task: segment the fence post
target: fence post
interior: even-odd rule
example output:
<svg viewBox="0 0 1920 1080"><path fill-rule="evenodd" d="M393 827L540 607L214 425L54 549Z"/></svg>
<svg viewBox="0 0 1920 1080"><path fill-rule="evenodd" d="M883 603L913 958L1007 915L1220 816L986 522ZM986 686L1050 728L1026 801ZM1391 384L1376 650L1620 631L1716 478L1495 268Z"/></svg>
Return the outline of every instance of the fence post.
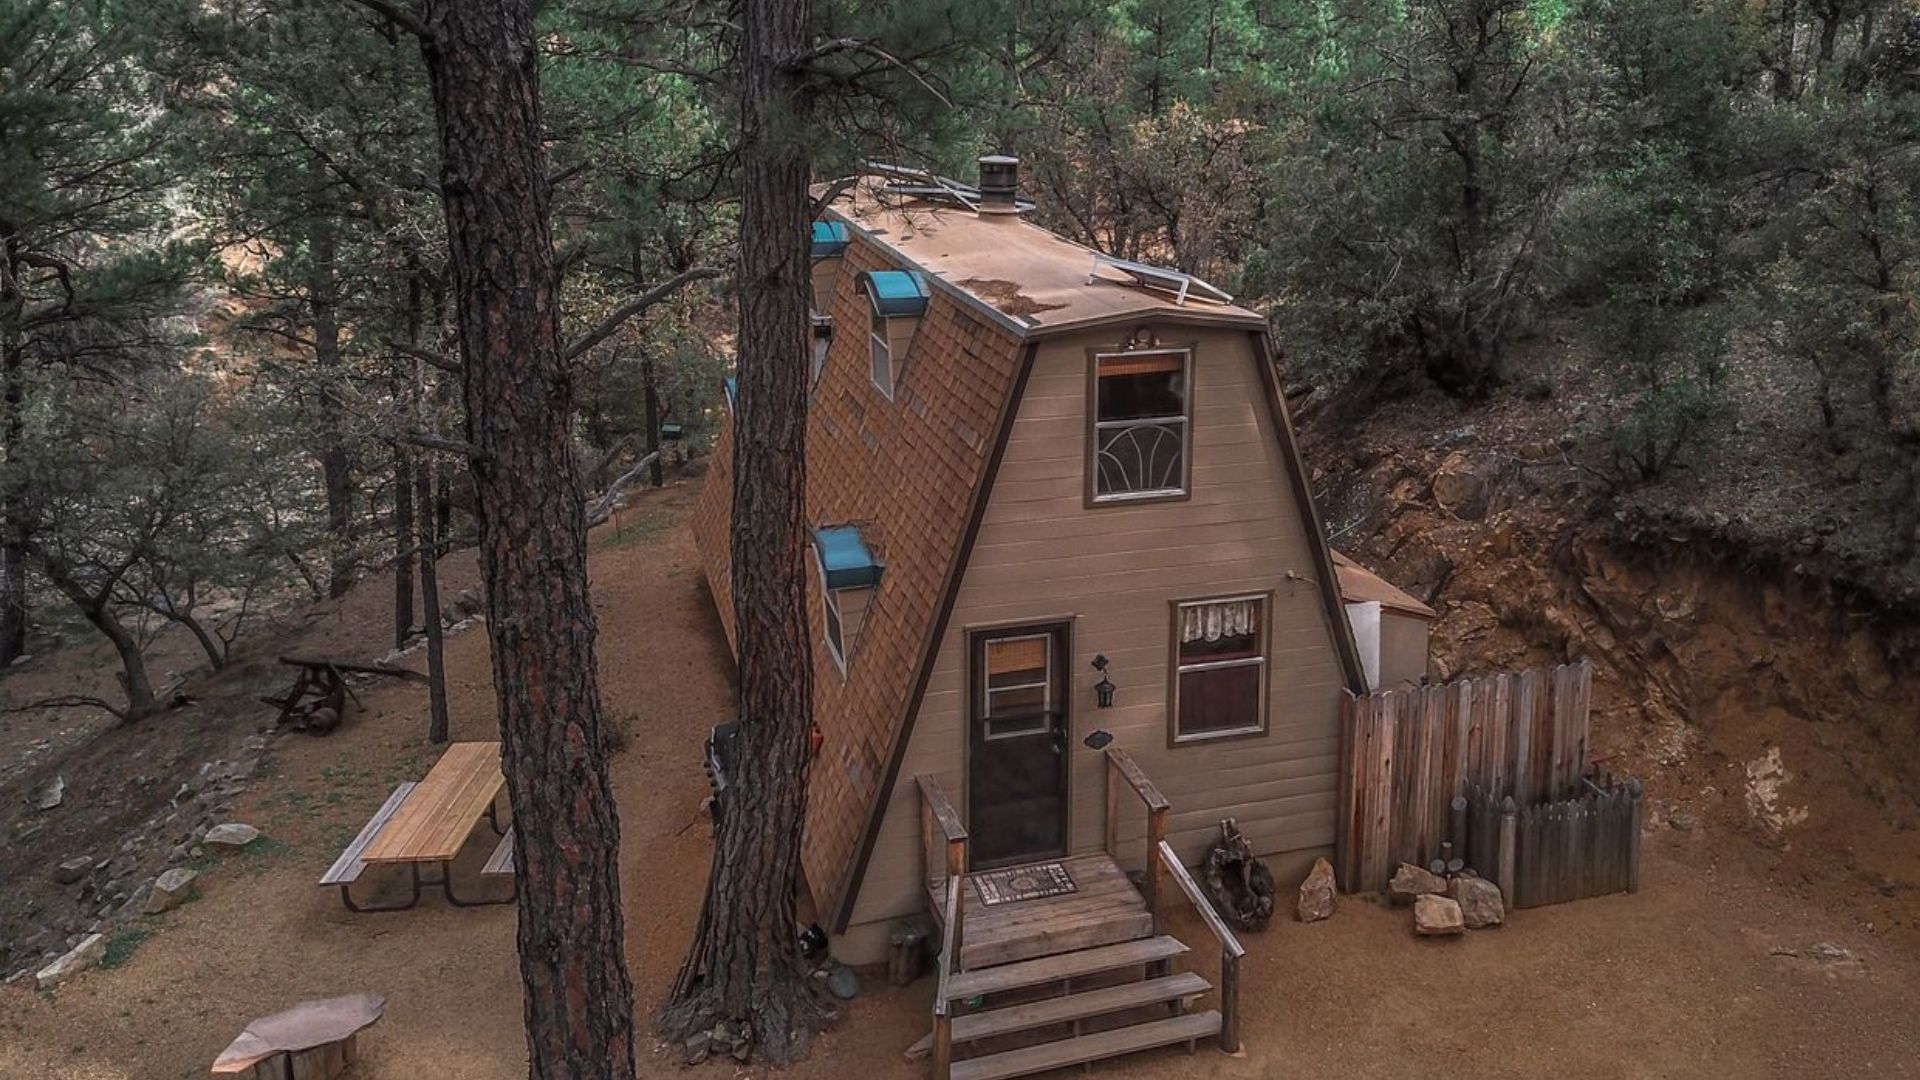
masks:
<svg viewBox="0 0 1920 1080"><path fill-rule="evenodd" d="M1640 862L1643 816L1642 785L1640 779L1629 780L1627 791L1631 812L1628 819L1630 834L1628 846L1628 892L1638 892L1640 885Z"/></svg>
<svg viewBox="0 0 1920 1080"><path fill-rule="evenodd" d="M1512 796L1508 795L1501 801L1498 846L1498 883L1504 892L1504 903L1509 910L1517 907L1516 857L1517 837L1517 806Z"/></svg>

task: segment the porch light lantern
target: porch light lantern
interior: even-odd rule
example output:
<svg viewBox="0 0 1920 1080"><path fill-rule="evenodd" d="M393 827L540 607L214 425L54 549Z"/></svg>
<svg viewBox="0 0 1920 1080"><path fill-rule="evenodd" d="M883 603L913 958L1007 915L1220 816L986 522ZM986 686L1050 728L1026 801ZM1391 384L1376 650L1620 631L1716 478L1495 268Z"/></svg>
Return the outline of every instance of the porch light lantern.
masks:
<svg viewBox="0 0 1920 1080"><path fill-rule="evenodd" d="M1110 708L1113 704L1116 687L1107 674L1109 659L1103 654L1097 654L1092 662L1092 666L1103 676L1094 687L1099 708Z"/></svg>

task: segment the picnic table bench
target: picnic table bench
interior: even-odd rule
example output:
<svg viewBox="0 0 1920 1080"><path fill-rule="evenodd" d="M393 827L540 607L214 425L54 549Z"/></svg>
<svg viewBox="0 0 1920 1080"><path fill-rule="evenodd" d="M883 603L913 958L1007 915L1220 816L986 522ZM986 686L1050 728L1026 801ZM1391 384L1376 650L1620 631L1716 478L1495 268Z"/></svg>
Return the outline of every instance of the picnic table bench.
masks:
<svg viewBox="0 0 1920 1080"><path fill-rule="evenodd" d="M355 912L403 910L417 905L422 885L439 885L450 904L465 906L513 902L514 896L492 900L465 900L454 891L452 863L483 816L502 838L482 872L484 876L512 875L511 835L500 827L496 800L505 783L499 767L499 744L488 742L453 743L421 782L400 784L321 879L319 885L339 887L344 906ZM351 886L373 865L405 865L411 876L411 894L406 903L364 906L353 899ZM438 863L438 879L423 878L422 867Z"/></svg>

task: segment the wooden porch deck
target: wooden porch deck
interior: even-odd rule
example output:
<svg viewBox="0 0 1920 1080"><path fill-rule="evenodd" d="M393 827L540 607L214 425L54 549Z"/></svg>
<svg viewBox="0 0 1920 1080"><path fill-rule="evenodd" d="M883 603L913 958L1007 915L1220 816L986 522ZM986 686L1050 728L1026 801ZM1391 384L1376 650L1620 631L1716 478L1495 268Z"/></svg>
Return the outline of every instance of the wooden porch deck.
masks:
<svg viewBox="0 0 1920 1080"><path fill-rule="evenodd" d="M975 883L976 875L969 875L963 895L962 971L1153 936L1155 922L1144 898L1112 858L1103 853L1053 860L1061 863L1078 888L1075 892L1056 896L986 905ZM941 919L945 901L943 884L928 887L929 905L937 921Z"/></svg>

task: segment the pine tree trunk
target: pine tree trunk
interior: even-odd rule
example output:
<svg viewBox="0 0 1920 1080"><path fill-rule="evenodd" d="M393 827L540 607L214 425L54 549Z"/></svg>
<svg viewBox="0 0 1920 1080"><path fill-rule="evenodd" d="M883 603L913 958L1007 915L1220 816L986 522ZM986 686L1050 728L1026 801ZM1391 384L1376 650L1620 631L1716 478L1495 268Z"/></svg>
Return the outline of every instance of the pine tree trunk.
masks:
<svg viewBox="0 0 1920 1080"><path fill-rule="evenodd" d="M27 620L26 567L28 556L24 477L9 476L0 490L0 672L25 652ZM0 422L0 461L17 466L18 447L24 439L25 377L22 345L18 330L11 316L18 315L17 306L9 302L8 321L0 347L0 409L5 410Z"/></svg>
<svg viewBox="0 0 1920 1080"><path fill-rule="evenodd" d="M803 127L808 119L800 72L782 60L802 54L809 45L809 0L746 0L743 13L742 194L737 281L740 311L739 380L731 543L744 743L717 831L703 925L688 960L695 977L662 1012L662 1030L681 1037L724 1023L749 1025L758 1057L776 1064L803 1057L824 1014L800 957L795 917L812 711L811 625L806 604L805 432L808 346L808 161Z"/></svg>
<svg viewBox="0 0 1920 1080"><path fill-rule="evenodd" d="M419 10L426 34L423 46L440 132L442 188L455 290L468 439L477 449L473 469L493 668L520 883L518 940L531 1078L633 1078L634 1074L633 991L624 960L624 928L618 876L619 826L608 776L609 743L596 682L594 616L588 593L583 499L570 439L571 392L563 363L531 0L426 0Z"/></svg>
<svg viewBox="0 0 1920 1080"><path fill-rule="evenodd" d="M444 661L444 635L437 581L437 560L441 552L439 538L435 534L433 515L419 516L419 574L424 621L429 687L429 742L439 746L448 740L448 709ZM415 480L418 503L431 506L433 499L433 468L423 460L416 469Z"/></svg>
<svg viewBox="0 0 1920 1080"><path fill-rule="evenodd" d="M644 420L646 425L645 452L654 455L649 471L649 479L652 486L657 488L663 485L664 473L660 452L660 429L659 400L655 380L654 362L646 359L642 364Z"/></svg>
<svg viewBox="0 0 1920 1080"><path fill-rule="evenodd" d="M333 381L341 377L341 339L337 305L336 243L331 221L316 224L311 239L312 276L309 300L312 315L316 360L320 384L318 398L320 458L328 524L330 556L329 560L328 595L336 598L344 595L351 586L353 571L351 524L352 500L350 462L342 437L343 405Z"/></svg>
<svg viewBox="0 0 1920 1080"><path fill-rule="evenodd" d="M415 548L418 543L415 522L412 468L407 450L396 446L394 452L393 475L394 501L393 526L395 541L394 582L394 639L396 648L404 648L411 634L414 610L414 584Z"/></svg>

